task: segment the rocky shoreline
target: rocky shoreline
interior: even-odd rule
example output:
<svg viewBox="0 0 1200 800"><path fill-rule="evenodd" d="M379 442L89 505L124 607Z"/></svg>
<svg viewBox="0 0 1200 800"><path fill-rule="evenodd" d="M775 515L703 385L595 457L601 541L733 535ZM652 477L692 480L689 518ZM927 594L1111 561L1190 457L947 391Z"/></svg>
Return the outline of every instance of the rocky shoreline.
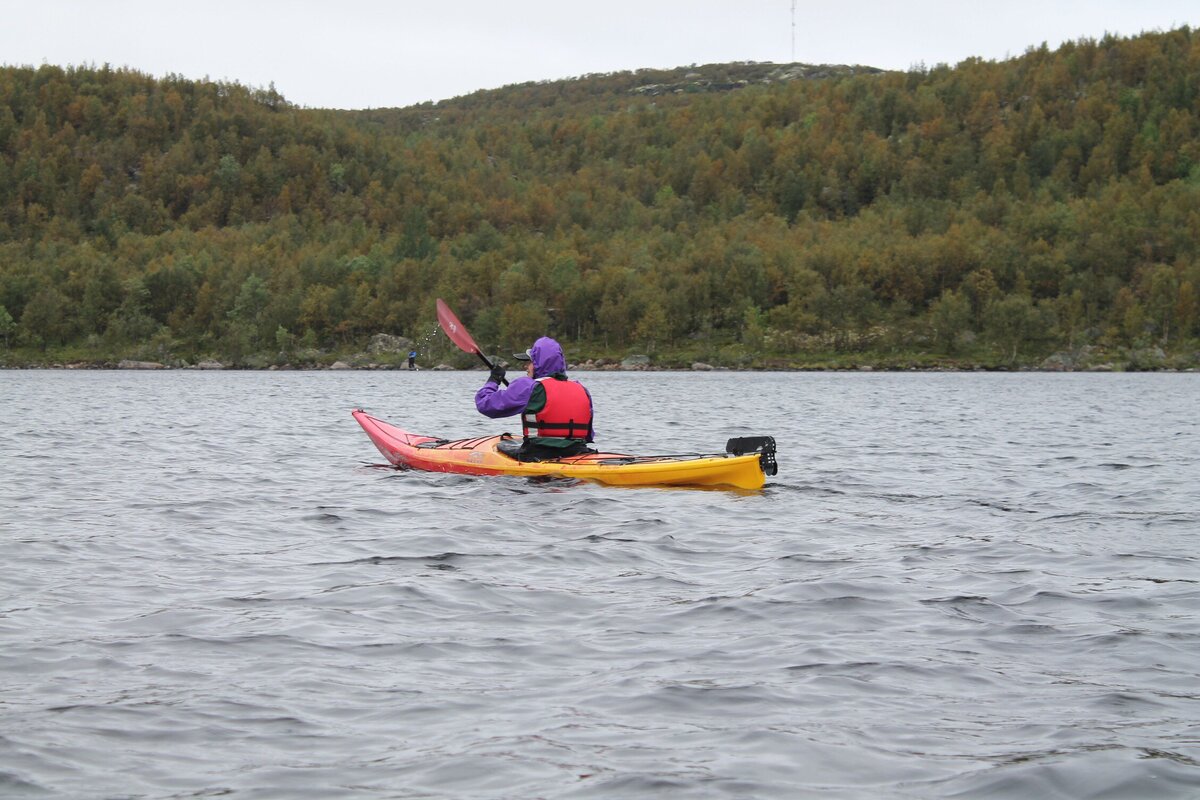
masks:
<svg viewBox="0 0 1200 800"><path fill-rule="evenodd" d="M864 364L842 366L816 365L753 367L716 366L697 361L689 366L667 366L645 363L604 362L586 362L568 365L568 372L610 371L629 372L876 372L1036 372L1069 373L1159 372L1200 373L1199 367L1176 367L1164 365L1131 365L1127 363L1102 363L1087 365L1068 364L1058 360L1048 360L1039 365L1004 366L979 364L959 366L878 365ZM482 365L463 368L445 364L410 370L406 365L376 362L355 363L339 360L332 363L272 364L268 366L248 366L211 360L189 363L123 360L116 362L109 361L56 363L33 363L21 365L0 365L0 369L16 370L175 371L393 371L401 372L444 371L461 371L484 372Z"/></svg>
<svg viewBox="0 0 1200 800"><path fill-rule="evenodd" d="M569 365L569 371L686 371L802 372L806 371L877 372L1200 372L1200 353L1169 355L1158 346L1110 351L1088 345L1055 353L1039 361L1013 365L946 357L933 360L922 354L910 354L883 361L866 354L860 359L847 355L835 363L814 359L806 363L776 357L748 367L745 363L736 366L662 357L656 359L646 354L630 354L618 359L603 358L587 359ZM236 361L209 357L190 362L183 359L143 360L129 358L7 364L0 360L0 369L177 370L318 371L330 370L408 371L407 356L415 347L412 341L403 337L377 333L364 353L342 354L313 350L279 353L272 358L261 354ZM479 362L464 366L442 363L410 371L484 371ZM513 368L504 355L491 354L491 361Z"/></svg>

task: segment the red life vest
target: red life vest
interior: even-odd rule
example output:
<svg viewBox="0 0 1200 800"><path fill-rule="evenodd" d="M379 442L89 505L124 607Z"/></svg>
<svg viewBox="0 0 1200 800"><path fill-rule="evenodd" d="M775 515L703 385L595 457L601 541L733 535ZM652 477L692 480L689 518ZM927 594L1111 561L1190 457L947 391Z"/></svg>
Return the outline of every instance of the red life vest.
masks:
<svg viewBox="0 0 1200 800"><path fill-rule="evenodd" d="M522 413L524 437L561 438L587 440L592 419L592 408L590 398L582 385L575 381L541 377L540 382L546 393L546 402L543 408L535 413Z"/></svg>

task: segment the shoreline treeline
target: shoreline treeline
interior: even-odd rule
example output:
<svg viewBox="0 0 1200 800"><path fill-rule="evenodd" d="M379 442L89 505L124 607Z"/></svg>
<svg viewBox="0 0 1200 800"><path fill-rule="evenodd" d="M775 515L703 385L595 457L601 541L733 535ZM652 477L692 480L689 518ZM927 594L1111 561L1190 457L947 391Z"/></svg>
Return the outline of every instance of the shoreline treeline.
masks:
<svg viewBox="0 0 1200 800"><path fill-rule="evenodd" d="M409 109L345 112L295 108L275 91L97 67L0 67L0 356L9 360L120 354L245 362L299 351L352 351L383 330L418 339L433 326L433 297L447 298L484 346L507 347L550 331L587 355L639 350L662 358L777 366L830 357L972 358L991 364L1017 364L1055 351L1152 349L1194 359L1200 299L1200 37L1188 28L1125 39L1083 40L997 63L974 60L893 74L864 69L797 70L786 80L761 65L722 65L659 73L640 72L517 86Z"/></svg>

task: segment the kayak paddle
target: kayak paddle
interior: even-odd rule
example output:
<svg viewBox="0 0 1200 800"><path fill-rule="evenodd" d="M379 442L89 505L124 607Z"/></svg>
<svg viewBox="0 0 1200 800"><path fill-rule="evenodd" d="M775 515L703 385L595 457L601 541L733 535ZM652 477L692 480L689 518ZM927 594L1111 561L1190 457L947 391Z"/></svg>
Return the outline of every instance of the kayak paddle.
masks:
<svg viewBox="0 0 1200 800"><path fill-rule="evenodd" d="M473 339L470 333L442 299L438 298L436 302L437 317L439 324L449 337L463 352L476 354L490 370L495 366L482 352ZM502 377L501 382L507 386L509 382Z"/></svg>

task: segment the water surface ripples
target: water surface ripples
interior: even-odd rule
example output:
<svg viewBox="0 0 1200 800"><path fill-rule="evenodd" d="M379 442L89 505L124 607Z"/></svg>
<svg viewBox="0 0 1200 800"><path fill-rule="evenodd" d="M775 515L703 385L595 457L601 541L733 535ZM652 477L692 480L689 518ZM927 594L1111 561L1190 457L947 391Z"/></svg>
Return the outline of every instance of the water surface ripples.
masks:
<svg viewBox="0 0 1200 800"><path fill-rule="evenodd" d="M4 372L0 373L0 544L0 795L5 797L786 798L962 797L1165 798L1200 796L1200 385L1192 375L581 373L597 400L597 428L606 447L637 452L719 451L730 435L775 434L781 471L761 492L607 488L586 484L421 474L388 468L347 413L356 406L419 432L467 437L496 431L470 404L481 373Z"/></svg>

